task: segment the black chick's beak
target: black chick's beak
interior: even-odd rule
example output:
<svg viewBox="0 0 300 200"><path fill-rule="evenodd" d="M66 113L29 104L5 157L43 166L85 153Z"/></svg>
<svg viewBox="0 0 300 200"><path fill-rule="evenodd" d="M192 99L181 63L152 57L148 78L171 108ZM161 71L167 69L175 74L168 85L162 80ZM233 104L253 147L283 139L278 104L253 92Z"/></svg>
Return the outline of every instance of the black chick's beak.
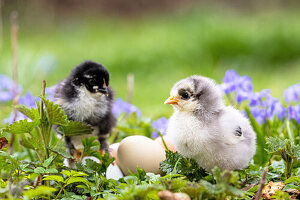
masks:
<svg viewBox="0 0 300 200"><path fill-rule="evenodd" d="M106 95L106 96L110 95L108 93L108 89L106 88L102 88L104 89L98 89L98 93L99 92Z"/></svg>

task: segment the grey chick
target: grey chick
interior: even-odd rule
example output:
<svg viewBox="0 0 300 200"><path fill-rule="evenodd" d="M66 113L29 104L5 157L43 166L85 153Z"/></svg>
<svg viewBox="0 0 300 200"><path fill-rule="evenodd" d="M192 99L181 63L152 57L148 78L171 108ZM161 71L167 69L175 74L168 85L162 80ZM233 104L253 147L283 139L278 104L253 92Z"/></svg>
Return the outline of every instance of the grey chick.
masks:
<svg viewBox="0 0 300 200"><path fill-rule="evenodd" d="M235 170L246 167L256 151L256 135L251 126L248 119L243 116L240 112L232 107L224 105L222 93L214 81L208 78L194 75L180 81L175 84L170 92L171 96L165 102L165 104L171 104L174 109L174 113L169 120L167 132L167 136L183 156L195 159L200 166L209 171L216 166L222 169Z"/></svg>
<svg viewBox="0 0 300 200"><path fill-rule="evenodd" d="M114 95L113 91L109 85L109 73L101 64L90 61L86 61L75 67L67 78L60 82L55 92L55 103L59 105L64 111L70 120L79 121L84 122L92 126L93 130L94 130L92 135L65 137L66 146L71 154L73 155L80 152L75 151L83 148L81 141L82 137L88 137L97 136L100 143L100 150L108 151L109 146L106 139L110 134L116 123L116 119L112 112L112 107Z"/></svg>

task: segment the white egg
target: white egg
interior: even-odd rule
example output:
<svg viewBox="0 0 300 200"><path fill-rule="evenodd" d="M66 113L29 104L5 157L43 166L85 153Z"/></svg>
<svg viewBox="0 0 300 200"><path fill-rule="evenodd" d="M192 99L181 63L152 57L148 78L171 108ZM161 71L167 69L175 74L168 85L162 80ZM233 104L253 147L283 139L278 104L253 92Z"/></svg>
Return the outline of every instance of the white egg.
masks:
<svg viewBox="0 0 300 200"><path fill-rule="evenodd" d="M106 178L109 179L119 180L120 178L124 177L124 176L118 165L114 164L110 164L107 169L106 174Z"/></svg>
<svg viewBox="0 0 300 200"><path fill-rule="evenodd" d="M130 172L135 173L137 167L142 168L147 172L151 172L157 174L163 173L159 170L159 165L161 161L165 160L165 150L156 142L144 136L129 136L122 141L118 149L117 154L119 165L123 173L126 175L130 174Z"/></svg>

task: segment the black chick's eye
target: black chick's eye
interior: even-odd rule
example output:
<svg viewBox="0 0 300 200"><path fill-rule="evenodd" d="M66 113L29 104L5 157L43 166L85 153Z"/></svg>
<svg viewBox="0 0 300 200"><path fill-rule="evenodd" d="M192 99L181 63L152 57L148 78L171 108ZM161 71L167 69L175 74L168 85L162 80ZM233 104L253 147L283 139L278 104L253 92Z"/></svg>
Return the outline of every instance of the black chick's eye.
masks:
<svg viewBox="0 0 300 200"><path fill-rule="evenodd" d="M88 79L89 84L94 86L95 85L97 84L96 80L94 79Z"/></svg>
<svg viewBox="0 0 300 200"><path fill-rule="evenodd" d="M185 92L182 94L181 95L182 99L187 100L189 97L189 93Z"/></svg>

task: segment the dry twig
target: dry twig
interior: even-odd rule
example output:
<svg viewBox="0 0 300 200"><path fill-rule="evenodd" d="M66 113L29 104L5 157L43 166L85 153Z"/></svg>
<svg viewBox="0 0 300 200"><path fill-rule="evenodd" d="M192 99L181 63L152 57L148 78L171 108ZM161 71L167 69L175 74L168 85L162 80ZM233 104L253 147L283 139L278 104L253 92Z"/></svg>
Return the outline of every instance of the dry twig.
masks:
<svg viewBox="0 0 300 200"><path fill-rule="evenodd" d="M12 75L14 83L14 92L13 90L14 95L13 102L13 106L15 106L18 104L19 100L18 81L18 36L18 25L17 21L18 13L15 11L11 13L11 32L12 52ZM12 153L13 151L13 146L15 138L15 136L13 133L11 136L11 139L9 147L9 153ZM14 116L13 120L14 122L17 118L17 111L18 110L14 109Z"/></svg>
<svg viewBox="0 0 300 200"><path fill-rule="evenodd" d="M268 171L268 167L265 167L262 173L261 180L260 178L259 184L259 188L256 194L255 199L255 200L259 200L260 199L262 195L262 191L264 187L265 181L266 176Z"/></svg>

